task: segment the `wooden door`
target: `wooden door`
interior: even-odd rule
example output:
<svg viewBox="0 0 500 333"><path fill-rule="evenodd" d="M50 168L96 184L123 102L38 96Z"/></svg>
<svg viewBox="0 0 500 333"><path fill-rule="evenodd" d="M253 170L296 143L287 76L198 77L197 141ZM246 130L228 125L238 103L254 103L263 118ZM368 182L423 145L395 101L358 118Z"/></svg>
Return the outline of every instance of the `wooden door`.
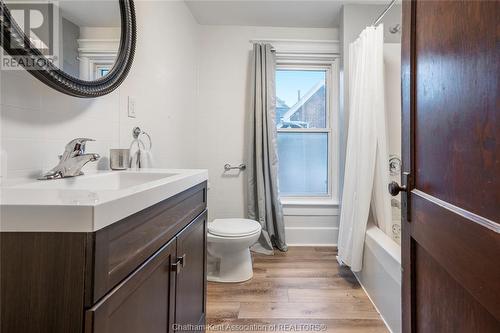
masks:
<svg viewBox="0 0 500 333"><path fill-rule="evenodd" d="M500 332L500 127L499 92L500 60L499 37L500 1L430 1L418 0L403 2L402 81L403 103L403 168L409 175L405 184L410 192L404 198L403 206L408 215L403 224L402 258L403 264L403 332L457 332L475 333Z"/></svg>
<svg viewBox="0 0 500 333"><path fill-rule="evenodd" d="M93 307L86 312L86 332L101 333L137 333L141 332L154 333L160 333L173 332L175 308L175 282L176 276L175 267L177 263L176 252L176 240L173 239L149 259Z"/></svg>
<svg viewBox="0 0 500 333"><path fill-rule="evenodd" d="M176 309L175 322L182 331L187 332L200 332L200 328L194 326L205 324L206 300L206 234L207 212L203 213L182 231L177 237L177 256L181 263L181 267L177 276L176 293Z"/></svg>

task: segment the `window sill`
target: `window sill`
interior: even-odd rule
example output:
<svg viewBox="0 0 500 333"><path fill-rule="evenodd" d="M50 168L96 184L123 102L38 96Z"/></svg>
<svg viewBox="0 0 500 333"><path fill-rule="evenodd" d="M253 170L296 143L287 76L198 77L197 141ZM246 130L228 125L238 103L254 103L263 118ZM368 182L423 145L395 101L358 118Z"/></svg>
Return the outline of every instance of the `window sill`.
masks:
<svg viewBox="0 0 500 333"><path fill-rule="evenodd" d="M281 202L283 206L283 214L286 216L337 216L340 214L339 203L331 198L282 198Z"/></svg>

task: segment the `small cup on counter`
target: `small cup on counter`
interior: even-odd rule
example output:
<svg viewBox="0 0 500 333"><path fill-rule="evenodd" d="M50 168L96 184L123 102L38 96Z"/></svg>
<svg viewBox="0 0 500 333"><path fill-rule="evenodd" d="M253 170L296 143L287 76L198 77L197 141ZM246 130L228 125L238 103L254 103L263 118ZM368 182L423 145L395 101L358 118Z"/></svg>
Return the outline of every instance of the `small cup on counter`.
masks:
<svg viewBox="0 0 500 333"><path fill-rule="evenodd" d="M110 168L113 170L125 170L129 168L130 166L130 150L128 149L110 149Z"/></svg>

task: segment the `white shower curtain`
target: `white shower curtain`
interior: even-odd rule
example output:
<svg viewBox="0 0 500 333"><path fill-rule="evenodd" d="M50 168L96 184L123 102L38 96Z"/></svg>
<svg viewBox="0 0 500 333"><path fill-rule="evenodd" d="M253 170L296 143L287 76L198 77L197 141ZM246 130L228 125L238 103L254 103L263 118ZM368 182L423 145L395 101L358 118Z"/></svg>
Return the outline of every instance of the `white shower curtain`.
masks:
<svg viewBox="0 0 500 333"><path fill-rule="evenodd" d="M390 232L391 214L390 198L387 188L389 182L388 147L385 104L384 99L383 27L383 25L376 27L367 27L361 34L358 39L349 46L349 106L349 123L343 193L338 244L338 258L340 262L349 266L352 271L361 271L362 265L363 249L366 229L371 207L374 221L385 233Z"/></svg>

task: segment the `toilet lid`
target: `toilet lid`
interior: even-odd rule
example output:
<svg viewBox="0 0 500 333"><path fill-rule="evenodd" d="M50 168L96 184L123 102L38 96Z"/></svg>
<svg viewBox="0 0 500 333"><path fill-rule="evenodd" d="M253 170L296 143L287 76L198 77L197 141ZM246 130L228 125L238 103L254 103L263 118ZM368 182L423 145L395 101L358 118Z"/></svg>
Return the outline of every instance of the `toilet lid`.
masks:
<svg viewBox="0 0 500 333"><path fill-rule="evenodd" d="M217 236L230 237L239 237L253 234L261 230L261 225L257 221L246 219L217 219L212 222L208 224L208 231L212 234Z"/></svg>

